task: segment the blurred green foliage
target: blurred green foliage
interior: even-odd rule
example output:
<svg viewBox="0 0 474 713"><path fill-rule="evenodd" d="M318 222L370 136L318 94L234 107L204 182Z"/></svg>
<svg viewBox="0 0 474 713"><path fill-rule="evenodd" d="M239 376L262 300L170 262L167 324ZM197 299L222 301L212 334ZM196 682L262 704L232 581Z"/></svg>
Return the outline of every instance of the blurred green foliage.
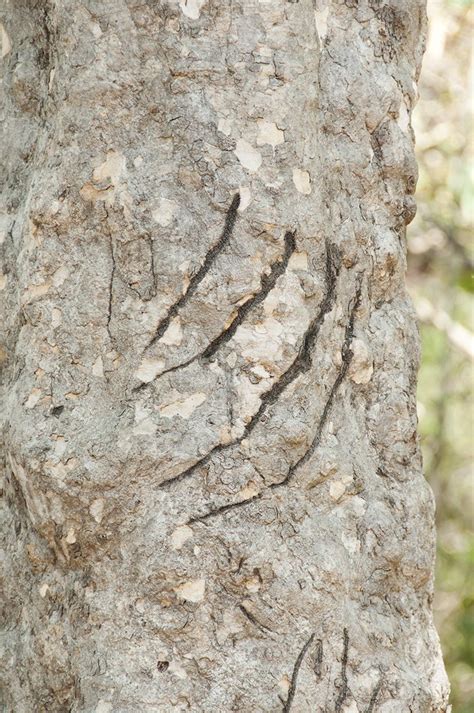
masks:
<svg viewBox="0 0 474 713"><path fill-rule="evenodd" d="M473 120L473 0L428 0L430 32L420 84L420 99L414 118L420 174L418 186L418 215L408 231L409 268L408 281L421 321L422 357L418 393L420 432L426 473L434 491L437 504L438 550L434 612L452 688L453 713L474 713L474 492L472 464L474 427L472 394L473 388L474 327L472 234L474 205Z"/></svg>

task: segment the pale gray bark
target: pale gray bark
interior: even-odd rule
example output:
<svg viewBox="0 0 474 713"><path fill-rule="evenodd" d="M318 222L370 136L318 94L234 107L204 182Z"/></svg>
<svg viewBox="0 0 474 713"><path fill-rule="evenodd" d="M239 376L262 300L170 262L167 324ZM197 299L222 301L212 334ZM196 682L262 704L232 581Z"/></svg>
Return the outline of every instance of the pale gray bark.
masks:
<svg viewBox="0 0 474 713"><path fill-rule="evenodd" d="M4 711L123 713L182 711L438 713L447 709L447 684L431 613L434 544L432 495L423 477L416 428L417 329L405 288L405 227L414 214L415 165L410 124L425 31L423 0L356 1L212 0L3 0L3 292L3 444L6 502L2 546L6 577L2 666Z"/></svg>

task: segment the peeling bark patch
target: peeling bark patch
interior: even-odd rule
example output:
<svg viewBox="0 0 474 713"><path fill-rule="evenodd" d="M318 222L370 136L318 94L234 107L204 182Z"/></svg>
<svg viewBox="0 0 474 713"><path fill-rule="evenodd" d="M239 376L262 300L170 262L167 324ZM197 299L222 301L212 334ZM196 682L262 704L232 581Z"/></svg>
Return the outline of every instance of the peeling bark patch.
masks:
<svg viewBox="0 0 474 713"><path fill-rule="evenodd" d="M315 633L313 633L303 647L300 652L297 658L294 666L287 699L283 707L283 713L287 713L290 711L292 704L296 691L297 680L299 672L305 656L315 637Z"/></svg>
<svg viewBox="0 0 474 713"><path fill-rule="evenodd" d="M335 713L340 713L342 710L342 706L347 696L348 691L347 668L348 659L349 639L348 630L344 627L343 634L343 651L341 665L341 688L335 706Z"/></svg>
<svg viewBox="0 0 474 713"><path fill-rule="evenodd" d="M205 589L205 579L198 579L196 580L191 580L184 583L175 589L175 591L178 597L186 601L197 603L204 599Z"/></svg>
<svg viewBox="0 0 474 713"><path fill-rule="evenodd" d="M176 416L186 419L190 417L195 410L206 401L207 395L201 392L197 392L188 396L176 399L170 403L162 404L159 409L161 415L166 418L172 418Z"/></svg>
<svg viewBox="0 0 474 713"><path fill-rule="evenodd" d="M310 174L306 171L296 168L293 171L293 182L298 192L302 193L304 195L309 195L311 192L311 185Z"/></svg>
<svg viewBox="0 0 474 713"><path fill-rule="evenodd" d="M237 210L240 204L240 195L236 193L227 212L224 228L218 241L208 252L200 268L191 279L187 290L170 308L167 314L162 320L158 326L155 334L149 344L147 348L151 347L154 344L164 335L170 325L172 319L177 316L179 310L193 295L199 285L205 277L214 261L223 250L231 237L237 216Z"/></svg>
<svg viewBox="0 0 474 713"><path fill-rule="evenodd" d="M258 171L262 163L262 158L261 153L245 140L239 139L237 142L236 148L234 152L242 166L252 173Z"/></svg>

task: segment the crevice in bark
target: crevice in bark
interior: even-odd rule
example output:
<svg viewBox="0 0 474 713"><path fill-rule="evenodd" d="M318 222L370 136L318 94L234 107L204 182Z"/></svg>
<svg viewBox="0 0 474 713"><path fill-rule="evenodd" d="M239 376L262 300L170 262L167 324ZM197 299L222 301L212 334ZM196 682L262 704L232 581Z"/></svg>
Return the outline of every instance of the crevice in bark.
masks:
<svg viewBox="0 0 474 713"><path fill-rule="evenodd" d="M283 707L283 713L289 713L295 695L298 675L305 656L315 637L315 632L309 638L301 650L297 658L294 666L287 699Z"/></svg>
<svg viewBox="0 0 474 713"><path fill-rule="evenodd" d="M343 651L341 665L341 688L335 706L335 713L340 713L344 702L347 696L348 690L347 668L349 643L349 636L347 628L344 628L343 633Z"/></svg>
<svg viewBox="0 0 474 713"><path fill-rule="evenodd" d="M366 710L366 713L373 713L377 699L382 687L383 683L382 677L375 686L369 702L369 704Z"/></svg>
<svg viewBox="0 0 474 713"><path fill-rule="evenodd" d="M239 605L239 609L246 618L256 627L264 632L268 632L273 633L272 629L263 624L250 612L246 609L244 605Z"/></svg>
<svg viewBox="0 0 474 713"><path fill-rule="evenodd" d="M297 355L289 367L267 392L262 395L259 408L246 426L242 435L227 444L219 444L194 464L177 475L161 483L158 487L165 487L170 484L182 480L192 474L194 470L208 463L212 455L239 444L252 432L269 406L273 405L290 384L300 375L308 370L312 364L312 351L317 339L326 314L332 309L335 297L337 279L340 265L339 254L335 246L326 246L326 292L317 314L310 324L303 337L302 343Z"/></svg>
<svg viewBox="0 0 474 713"><path fill-rule="evenodd" d="M200 353L183 362L160 373L156 378L162 377L164 375L186 367L197 360L204 359L211 359L218 350L232 338L239 327L254 307L264 301L270 292L274 287L279 277L285 273L291 256L295 250L296 246L295 237L295 232L287 231L285 235L285 249L283 255L279 257L277 261L272 264L268 275L263 275L260 282L260 288L258 292L246 302L238 308L237 313L230 326L221 333Z"/></svg>
<svg viewBox="0 0 474 713"><path fill-rule="evenodd" d="M169 308L168 312L159 324L153 337L149 343L147 349L154 345L164 334L168 328L172 319L176 316L181 308L193 295L208 272L212 264L225 247L231 237L237 217L237 210L240 204L240 194L236 193L227 212L225 222L224 228L219 239L216 243L208 252L200 268L191 279L187 291Z"/></svg>

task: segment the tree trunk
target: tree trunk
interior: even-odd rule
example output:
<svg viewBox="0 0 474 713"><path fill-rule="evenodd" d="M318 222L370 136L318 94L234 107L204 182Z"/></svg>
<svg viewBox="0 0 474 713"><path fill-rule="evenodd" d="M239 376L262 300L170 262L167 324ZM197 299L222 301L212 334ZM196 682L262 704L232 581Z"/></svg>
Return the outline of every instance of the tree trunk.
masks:
<svg viewBox="0 0 474 713"><path fill-rule="evenodd" d="M85 0L17 0L3 5L4 104L3 327L3 442L6 511L2 540L6 573L3 671L5 712L221 712L436 713L447 710L447 685L431 611L434 544L432 495L423 477L416 428L417 328L405 287L405 227L414 215L415 165L410 121L425 32L424 0L354 0L323 2L308 0Z"/></svg>

